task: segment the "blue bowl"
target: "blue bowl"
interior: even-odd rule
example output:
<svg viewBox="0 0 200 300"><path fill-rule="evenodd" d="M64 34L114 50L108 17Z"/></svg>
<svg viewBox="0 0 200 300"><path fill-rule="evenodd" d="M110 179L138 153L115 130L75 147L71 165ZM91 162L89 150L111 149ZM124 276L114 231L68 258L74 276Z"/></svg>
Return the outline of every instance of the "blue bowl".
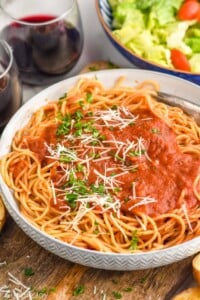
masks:
<svg viewBox="0 0 200 300"><path fill-rule="evenodd" d="M108 0L96 0L96 8L99 20L106 34L111 42L118 51L127 59L136 66L140 68L163 72L168 74L177 76L182 78L193 82L199 85L200 85L200 74L171 69L167 68L155 63L153 63L135 54L123 45L120 41L116 39L112 32L112 12Z"/></svg>

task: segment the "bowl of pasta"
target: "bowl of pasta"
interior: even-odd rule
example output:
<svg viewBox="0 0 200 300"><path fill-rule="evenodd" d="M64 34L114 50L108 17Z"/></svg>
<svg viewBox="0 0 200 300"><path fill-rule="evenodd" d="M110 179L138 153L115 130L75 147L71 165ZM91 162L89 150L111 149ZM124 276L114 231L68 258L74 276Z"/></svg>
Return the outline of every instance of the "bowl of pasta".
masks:
<svg viewBox="0 0 200 300"><path fill-rule="evenodd" d="M132 270L156 267L172 263L194 254L200 250L200 209L199 205L200 193L200 136L199 117L200 113L199 98L200 87L191 82L158 72L135 69L112 69L81 74L50 86L24 104L12 118L5 128L0 141L0 191L6 207L12 217L22 230L41 246L62 258L91 267L113 270ZM157 100L159 90L163 92L173 94L172 100L166 104L165 99ZM177 96L184 97L188 95L189 100L177 102Z"/></svg>
<svg viewBox="0 0 200 300"><path fill-rule="evenodd" d="M96 10L101 25L105 33L112 44L122 55L136 67L158 71L177 76L193 82L200 85L200 16L200 5L199 1L176 1L172 0L168 1L159 1L155 0L151 1L123 0L96 0Z"/></svg>

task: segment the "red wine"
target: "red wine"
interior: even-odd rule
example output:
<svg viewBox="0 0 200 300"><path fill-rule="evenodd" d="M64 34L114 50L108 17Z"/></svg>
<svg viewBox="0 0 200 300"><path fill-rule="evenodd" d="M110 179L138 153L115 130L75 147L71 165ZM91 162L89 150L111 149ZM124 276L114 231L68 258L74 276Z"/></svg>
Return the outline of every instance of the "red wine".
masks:
<svg viewBox="0 0 200 300"><path fill-rule="evenodd" d="M15 22L4 28L2 32L2 36L11 46L14 52L14 56L18 66L20 73L23 82L30 84L48 84L59 80L66 72L70 71L77 61L81 53L83 44L82 33L75 28L69 23L63 20L55 20L56 16L44 15L34 15L25 17L19 20L26 22L26 24ZM48 24L41 24L45 22Z"/></svg>
<svg viewBox="0 0 200 300"><path fill-rule="evenodd" d="M7 123L12 116L19 108L21 104L22 100L22 95L21 86L19 81L18 74L17 74L11 70L11 73L6 75L2 78L0 80L0 133L1 133Z"/></svg>

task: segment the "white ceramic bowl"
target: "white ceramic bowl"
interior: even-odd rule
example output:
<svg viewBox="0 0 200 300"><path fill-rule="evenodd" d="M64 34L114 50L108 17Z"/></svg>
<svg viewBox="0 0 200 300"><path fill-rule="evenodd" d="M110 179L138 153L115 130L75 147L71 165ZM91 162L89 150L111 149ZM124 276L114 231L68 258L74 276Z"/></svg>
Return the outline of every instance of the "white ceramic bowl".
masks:
<svg viewBox="0 0 200 300"><path fill-rule="evenodd" d="M200 250L200 236L194 239L176 246L166 249L135 254L101 253L97 251L83 249L67 244L56 239L39 230L29 223L29 222L20 212L12 193L0 175L0 191L3 197L6 206L9 213L22 230L36 242L46 249L63 258L74 262L80 264L96 268L114 270L132 270L156 267L172 263L185 258L194 254ZM106 87L111 87L115 81L120 76L127 76L124 84L131 85L149 79L154 79L159 83L162 91L171 93L180 96L189 98L196 104L196 110L200 115L199 99L200 91L200 87L187 81L172 76L157 72L133 69L116 69L118 70L97 71L74 77L55 84L44 90L30 100L24 105L20 109L13 117L5 128L0 141L0 157L9 152L12 139L16 131L27 123L33 112L50 101L54 100L58 98L71 87L75 84L80 77L92 77L96 76Z"/></svg>

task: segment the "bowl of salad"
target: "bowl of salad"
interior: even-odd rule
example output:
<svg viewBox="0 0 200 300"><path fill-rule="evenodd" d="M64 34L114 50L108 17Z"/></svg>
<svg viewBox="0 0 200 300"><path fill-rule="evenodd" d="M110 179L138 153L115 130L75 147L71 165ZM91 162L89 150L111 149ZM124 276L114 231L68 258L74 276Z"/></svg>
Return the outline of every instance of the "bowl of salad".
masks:
<svg viewBox="0 0 200 300"><path fill-rule="evenodd" d="M96 0L96 9L101 24L105 32L112 43L120 53L136 66L141 68L164 72L173 75L189 80L200 85L200 1L196 0L100 0Z"/></svg>

